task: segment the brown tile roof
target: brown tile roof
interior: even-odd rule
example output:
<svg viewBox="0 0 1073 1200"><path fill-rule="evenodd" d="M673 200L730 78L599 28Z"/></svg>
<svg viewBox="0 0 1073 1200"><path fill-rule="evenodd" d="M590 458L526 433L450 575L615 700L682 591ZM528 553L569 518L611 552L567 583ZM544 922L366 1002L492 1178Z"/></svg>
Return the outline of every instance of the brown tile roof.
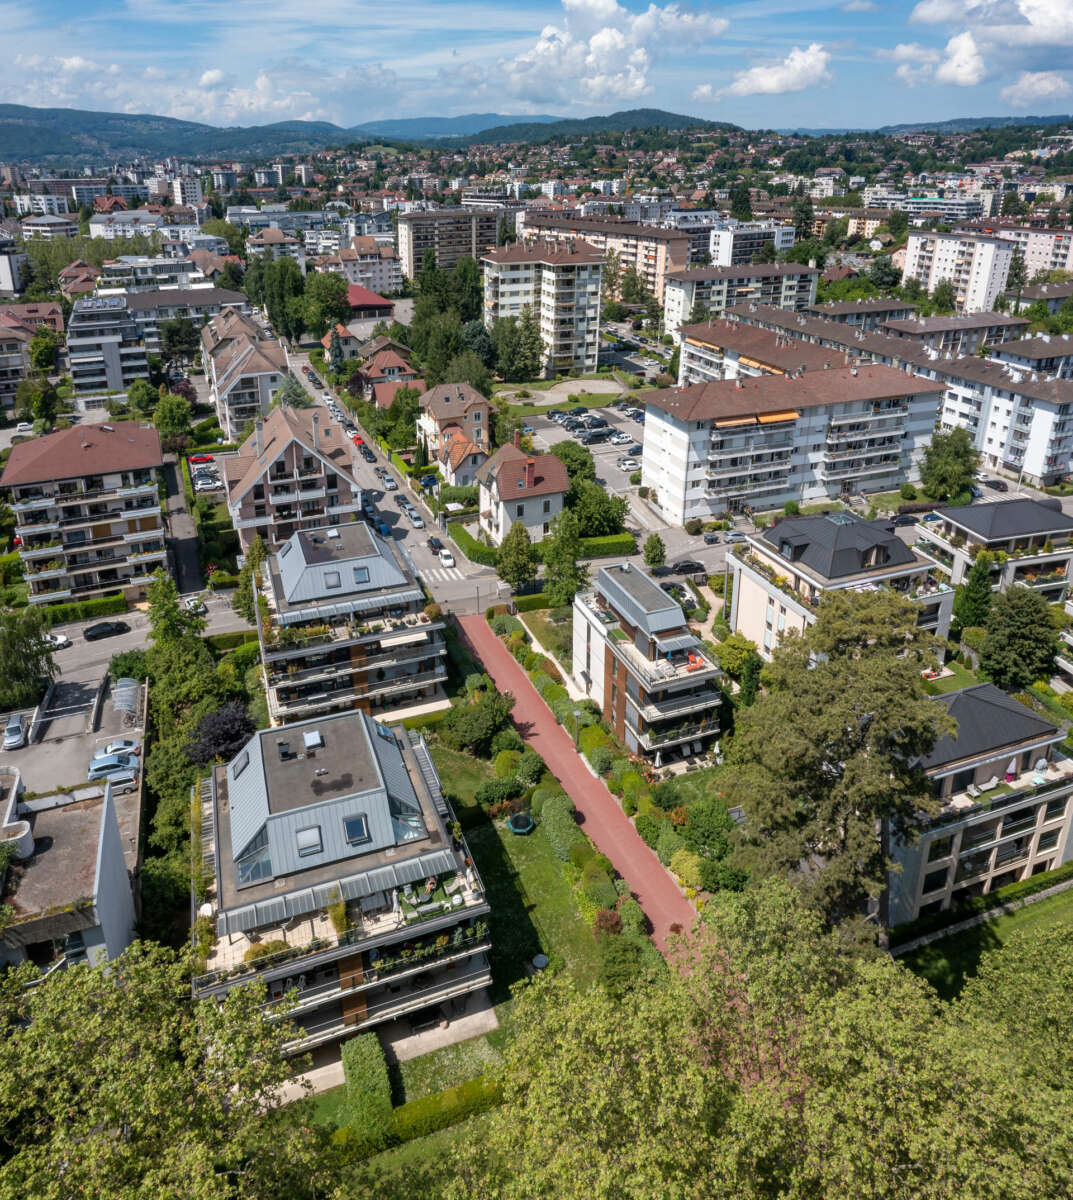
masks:
<svg viewBox="0 0 1073 1200"><path fill-rule="evenodd" d="M34 438L13 448L0 482L3 487L82 477L87 475L159 467L163 464L159 435L154 428L127 421L107 424L89 424Z"/></svg>
<svg viewBox="0 0 1073 1200"><path fill-rule="evenodd" d="M789 275L817 276L819 272L817 268L795 263L759 264L743 264L735 266L716 266L692 268L668 272L666 278L670 280L685 282L724 279L757 278L771 278Z"/></svg>
<svg viewBox="0 0 1073 1200"><path fill-rule="evenodd" d="M725 350L732 350L763 365L783 371L810 370L824 370L845 365L845 353L833 349L791 338L760 327L725 320L684 326L680 330L683 340L698 342Z"/></svg>
<svg viewBox="0 0 1073 1200"><path fill-rule="evenodd" d="M478 472L478 479L487 485L495 479L500 499L505 501L516 496L528 497L564 493L569 489L569 480L564 463L553 454L530 454L511 445L506 445L499 448L494 455L483 464ZM525 479L526 463L531 460L534 464L534 485L528 489L520 485Z"/></svg>
<svg viewBox="0 0 1073 1200"><path fill-rule="evenodd" d="M380 335L360 345L357 352L364 358L368 359L381 349L390 348L407 357L411 352L407 346L384 335Z"/></svg>
<svg viewBox="0 0 1073 1200"><path fill-rule="evenodd" d="M252 244L256 246L279 245L299 245L298 239L275 227L269 227L247 238L247 245Z"/></svg>
<svg viewBox="0 0 1073 1200"><path fill-rule="evenodd" d="M413 388L421 392L425 387L425 380L417 378L388 380L377 383L373 386L373 399L377 408L384 410L390 408L399 389L403 387Z"/></svg>
<svg viewBox="0 0 1073 1200"><path fill-rule="evenodd" d="M978 312L949 316L921 317L880 322L878 327L900 336L912 338L935 332L979 329L1002 326L1028 327L1029 321L1025 318L997 312Z"/></svg>
<svg viewBox="0 0 1073 1200"><path fill-rule="evenodd" d="M382 375L387 369L396 368L408 371L412 369L409 363L389 347L377 352L364 366L363 373L372 378Z"/></svg>
<svg viewBox="0 0 1073 1200"><path fill-rule="evenodd" d="M581 241L562 243L551 241L535 241L529 244L515 243L486 253L481 256L482 261L500 264L538 262L550 265L587 264L604 262L604 254L588 243Z"/></svg>
<svg viewBox="0 0 1073 1200"><path fill-rule="evenodd" d="M438 422L449 420L466 412L475 405L488 405L488 400L471 385L464 383L445 383L426 391L420 398L421 407L427 409Z"/></svg>
<svg viewBox="0 0 1073 1200"><path fill-rule="evenodd" d="M308 453L317 455L330 470L343 475L353 488L358 486L352 475L352 449L340 426L324 419L324 410L294 408L280 406L271 410L264 420L261 434L263 449L260 455L256 452L257 433L250 434L234 456L222 458L230 504L237 504L245 493L257 482L292 441L298 441ZM313 449L313 416L315 411L320 419L318 427L318 450Z"/></svg>
<svg viewBox="0 0 1073 1200"><path fill-rule="evenodd" d="M448 462L452 470L457 469L466 458L474 454L480 454L487 459L487 451L467 438L460 430L456 430L441 449L440 455L441 461Z"/></svg>
<svg viewBox="0 0 1073 1200"><path fill-rule="evenodd" d="M646 240L673 242L689 240L690 232L647 225L629 221L580 217L569 214L555 215L531 214L527 213L525 223L527 227L567 228L582 234L589 232L620 236L631 236Z"/></svg>

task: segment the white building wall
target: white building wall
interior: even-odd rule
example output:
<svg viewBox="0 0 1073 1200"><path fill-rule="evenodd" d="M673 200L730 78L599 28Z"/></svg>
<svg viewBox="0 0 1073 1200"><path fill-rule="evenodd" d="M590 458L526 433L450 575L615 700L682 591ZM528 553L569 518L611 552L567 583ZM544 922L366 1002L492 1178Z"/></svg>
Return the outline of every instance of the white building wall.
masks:
<svg viewBox="0 0 1073 1200"><path fill-rule="evenodd" d="M606 638L605 628L588 606L582 603L579 598L574 598L573 612L572 674L575 684L602 708L604 699L604 673Z"/></svg>

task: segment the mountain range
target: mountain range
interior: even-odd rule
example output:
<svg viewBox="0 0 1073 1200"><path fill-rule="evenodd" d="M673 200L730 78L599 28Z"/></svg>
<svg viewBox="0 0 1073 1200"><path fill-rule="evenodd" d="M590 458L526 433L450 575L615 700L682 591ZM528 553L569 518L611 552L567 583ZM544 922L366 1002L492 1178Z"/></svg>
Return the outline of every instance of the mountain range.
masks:
<svg viewBox="0 0 1073 1200"><path fill-rule="evenodd" d="M563 118L552 115L537 115L515 116L492 113L478 114L474 113L453 117L429 117L390 119L367 122L354 126L350 132L367 134L372 137L397 138L405 140L428 140L446 137L462 137L479 133L485 130L522 122L535 125L560 122Z"/></svg>
<svg viewBox="0 0 1073 1200"><path fill-rule="evenodd" d="M1054 115L1038 116L1027 115L1023 116L1002 116L955 118L926 122L895 124L872 129L857 127L781 127L777 132L787 135L797 134L811 136L838 135L852 133L875 133L881 135L888 135L927 132L951 133L970 132L981 129L1014 126L1041 126L1067 124L1073 123L1073 115Z"/></svg>

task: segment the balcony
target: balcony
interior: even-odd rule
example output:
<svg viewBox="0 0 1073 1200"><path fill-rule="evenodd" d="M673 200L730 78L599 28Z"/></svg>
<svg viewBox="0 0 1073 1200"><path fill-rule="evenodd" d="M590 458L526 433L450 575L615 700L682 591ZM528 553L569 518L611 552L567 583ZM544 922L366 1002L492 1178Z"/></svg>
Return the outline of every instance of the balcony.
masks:
<svg viewBox="0 0 1073 1200"><path fill-rule="evenodd" d="M648 728L644 730L635 731L642 746L649 750L685 742L719 733L720 723L716 718L692 723L684 722L674 727L660 728Z"/></svg>
<svg viewBox="0 0 1073 1200"><path fill-rule="evenodd" d="M149 549L130 553L125 560L133 564L158 560L166 557L166 549L162 546L155 549Z"/></svg>
<svg viewBox="0 0 1073 1200"><path fill-rule="evenodd" d="M655 722L672 717L713 708L721 702L721 694L713 689L705 692L672 695L663 697L651 698L637 710L648 723Z"/></svg>
<svg viewBox="0 0 1073 1200"><path fill-rule="evenodd" d="M829 465L825 458L821 468L821 474L824 479L837 479L876 475L888 474L899 469L901 461L900 456L891 459L871 464L858 463L853 465L848 464L841 467Z"/></svg>
<svg viewBox="0 0 1073 1200"><path fill-rule="evenodd" d="M37 592L31 591L28 597L28 601L32 604L53 602L70 598L74 592L71 588L63 588Z"/></svg>
<svg viewBox="0 0 1073 1200"><path fill-rule="evenodd" d="M61 526L58 519L48 519L17 523L17 532L23 537L49 533L59 532Z"/></svg>
<svg viewBox="0 0 1073 1200"><path fill-rule="evenodd" d="M904 417L909 411L908 405L885 409L877 409L831 417L829 424L833 426L838 426L856 423L870 424L877 420L887 420Z"/></svg>
<svg viewBox="0 0 1073 1200"><path fill-rule="evenodd" d="M275 706L278 713L292 718L307 711L313 712L334 704L344 704L351 708L355 701L364 697L382 697L439 681L446 677L446 667L441 663L436 669L393 677L377 682L363 680L355 687L347 688L327 689L288 700L276 693Z"/></svg>
<svg viewBox="0 0 1073 1200"><path fill-rule="evenodd" d="M970 812L979 811L999 812L1031 802L1034 797L1063 788L1073 788L1073 760L1052 751L1053 756L1043 771L1036 771L1034 766L1007 781L1003 776L1003 762L997 762L990 767L997 782L991 788L975 787L975 795L966 789L951 795L945 802L942 814L934 823L945 823L962 818ZM1017 826L1003 827L1002 836L1016 831ZM1036 819L1034 815L1026 820L1026 828L1034 825ZM1039 757L1046 757L1042 749Z"/></svg>
<svg viewBox="0 0 1073 1200"><path fill-rule="evenodd" d="M36 570L28 569L24 572L27 580L35 580L61 577L68 573L68 569L65 563L59 560L49 560L41 567Z"/></svg>
<svg viewBox="0 0 1073 1200"><path fill-rule="evenodd" d="M48 542L33 546L24 546L20 548L19 553L21 558L25 560L32 560L44 555L52 555L57 548L61 547L61 543L59 539L55 539Z"/></svg>

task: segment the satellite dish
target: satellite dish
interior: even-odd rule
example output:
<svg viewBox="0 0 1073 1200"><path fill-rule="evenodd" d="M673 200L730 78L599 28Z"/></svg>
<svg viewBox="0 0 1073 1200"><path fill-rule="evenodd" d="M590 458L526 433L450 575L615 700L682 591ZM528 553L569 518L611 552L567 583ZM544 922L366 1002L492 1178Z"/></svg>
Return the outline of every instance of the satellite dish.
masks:
<svg viewBox="0 0 1073 1200"><path fill-rule="evenodd" d="M874 238L870 240L869 245L870 249L877 252L881 250L883 245L879 239Z"/></svg>

